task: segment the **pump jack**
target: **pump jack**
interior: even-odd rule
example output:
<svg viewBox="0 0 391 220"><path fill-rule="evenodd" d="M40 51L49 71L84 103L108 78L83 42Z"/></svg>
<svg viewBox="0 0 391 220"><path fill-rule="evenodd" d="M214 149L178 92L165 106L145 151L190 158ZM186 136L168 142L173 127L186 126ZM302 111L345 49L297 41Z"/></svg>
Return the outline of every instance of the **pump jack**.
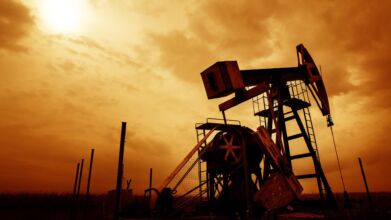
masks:
<svg viewBox="0 0 391 220"><path fill-rule="evenodd" d="M320 199L331 206L336 207L335 199L322 168L317 150L311 119L306 118L309 112L310 103L308 93L303 89L308 88L323 116L326 116L328 126L333 126L327 94L322 77L313 59L304 46L301 44L296 47L298 67L293 67L262 69L240 70L236 61L227 61L217 62L202 72L201 75L208 99L222 98L234 93L234 97L220 104L219 109L222 113L224 123L209 122L196 125L197 137L204 136L184 159L162 183L157 191L170 190L175 193L177 188L195 164L199 162L199 185L188 192L190 193L199 188L201 201L205 197L211 208L217 212L227 210L244 215L253 212L253 206L257 205L265 209L276 209L286 206L293 200L300 197L303 188L298 180L312 178L316 179L319 191ZM261 96L265 97L264 108L253 114L262 118L263 124L255 131L238 124L233 124L224 117L226 111L246 101ZM291 161L309 157L313 161L314 173L300 175L296 175ZM308 152L292 155L290 142L301 137L305 143ZM177 175L197 152L198 158L191 163L189 168L172 189L168 187ZM296 134L288 134L287 121L295 121L300 131ZM207 139L214 132L218 132L208 144ZM298 111L303 111L305 119L303 123ZM302 95L308 96L303 100ZM186 197L187 193L179 198ZM302 88L300 93L298 87Z"/></svg>
<svg viewBox="0 0 391 220"><path fill-rule="evenodd" d="M296 179L313 178L317 179L320 196L324 198L324 190L326 194L326 200L328 203L335 204L335 200L332 192L322 168L317 153L312 145L310 136L299 116L298 111L310 107L309 103L295 97L294 91L289 91L289 82L302 81L307 87L323 115L327 118L328 126L332 126L329 103L322 77L314 61L309 53L304 46L301 44L296 47L298 66L294 67L263 69L240 70L236 61L225 61L216 63L201 73L206 92L209 99L220 98L234 93L236 95L218 106L225 119L225 111L243 102L265 93L269 108L254 114L267 118L266 128L260 128L256 133L259 140L264 140L259 137L266 136L266 132L270 135L276 132L276 144L282 158L287 164L286 169L292 169L292 160L308 157L312 158L315 170L315 174L298 175ZM289 141L297 138L303 138L308 148L308 153L296 155L291 155L290 150ZM296 120L301 133L289 136L285 124L288 120ZM270 166L264 167L264 176L267 178ZM290 112L284 112L283 106L290 108ZM286 117L289 113L292 116ZM270 157L265 159L270 160Z"/></svg>

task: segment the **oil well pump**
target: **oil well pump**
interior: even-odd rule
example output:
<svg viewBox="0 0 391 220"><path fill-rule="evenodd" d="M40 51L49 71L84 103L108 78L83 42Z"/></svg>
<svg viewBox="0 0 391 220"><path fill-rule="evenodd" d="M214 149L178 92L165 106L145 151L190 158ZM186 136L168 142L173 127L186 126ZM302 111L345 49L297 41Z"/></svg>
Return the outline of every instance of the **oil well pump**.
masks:
<svg viewBox="0 0 391 220"><path fill-rule="evenodd" d="M309 109L311 105L309 100L314 100L322 114L327 118L327 126L333 126L328 99L321 74L311 56L305 47L301 44L296 47L298 65L294 67L263 69L240 70L237 61L227 61L217 62L202 72L201 75L208 99L220 98L232 95L234 96L219 105L219 109L222 113L224 119L208 119L206 123L196 124L197 144L161 185L157 192L171 192L173 201L173 210L182 210L191 205L197 204L200 208L204 203L209 211L227 214L251 215L259 210L279 209L288 205L294 200L299 199L303 190L301 180L310 179L315 180L319 193L319 199L325 204L336 205L335 199L321 164L314 130ZM239 121L227 120L224 112L250 99L253 105L254 115L260 118L260 126L254 130L241 125ZM293 162L305 159L311 160L312 172L303 174L297 174ZM298 153L294 150L296 143L299 139L305 144L304 152ZM180 193L181 186L194 184ZM197 178L189 181L191 174L196 173ZM291 127L296 127L295 133L291 132Z"/></svg>

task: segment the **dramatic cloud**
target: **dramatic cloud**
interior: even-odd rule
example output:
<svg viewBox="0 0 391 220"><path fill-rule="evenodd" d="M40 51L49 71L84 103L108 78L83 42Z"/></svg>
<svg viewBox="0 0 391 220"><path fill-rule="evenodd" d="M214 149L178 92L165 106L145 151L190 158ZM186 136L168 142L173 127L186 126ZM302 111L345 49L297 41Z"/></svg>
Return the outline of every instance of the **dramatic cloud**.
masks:
<svg viewBox="0 0 391 220"><path fill-rule="evenodd" d="M347 175L353 180L358 156L365 155L372 172L385 171L387 161L379 158L390 153L388 149L380 147L387 142L381 137L387 136L391 103L391 91L389 85L391 68L389 60L391 29L391 20L389 14L391 3L344 1L320 1L315 2L307 1L284 3L277 1L237 1L233 2L219 1L201 1L194 3L186 16L188 26L181 31L177 30L162 34L149 34L152 41L151 48L158 48L161 54L158 66L162 65L170 69L173 75L183 81L197 84L201 83L199 73L217 60L238 60L240 68L264 68L295 65L295 44L304 43L321 69L331 101L336 98L331 107L336 121L336 132L341 141L341 152ZM333 182L339 182L336 163L325 163L325 169L331 173ZM332 142L322 142L325 150L324 160L333 162L335 154L329 146ZM330 136L328 129L322 128L319 138L329 140ZM376 184L383 189L391 184L389 180ZM358 190L357 183L347 180L354 190ZM349 154L350 149L355 149L355 155ZM318 123L323 125L325 119L321 118ZM381 123L373 128L375 122ZM348 113L356 116L347 117ZM198 87L202 93L203 87ZM364 132L366 138L362 139ZM338 185L336 189L341 190Z"/></svg>
<svg viewBox="0 0 391 220"><path fill-rule="evenodd" d="M34 20L28 8L22 4L14 0L7 1L1 1L0 4L0 49L19 52L26 51L26 47L20 44L20 40L27 36L30 30L34 24Z"/></svg>
<svg viewBox="0 0 391 220"><path fill-rule="evenodd" d="M172 73L178 77L187 81L199 83L199 72L218 59L237 59L242 68L265 68L275 66L295 65L294 52L295 44L304 43L312 54L319 65L323 66L325 81L334 83L327 83L328 90L331 95L357 90L361 91L363 95L369 95L368 92L378 90L389 94L387 83L389 79L388 73L391 69L387 62L387 55L391 45L388 40L391 33L391 23L387 9L391 9L389 3L380 4L376 2L348 2L326 1L317 2L305 1L283 4L277 1L237 1L233 2L219 1L206 1L199 3L193 3L193 8L187 13L188 28L181 32L175 31L165 35L151 34L153 48L157 46L160 50L162 64L172 69Z"/></svg>
<svg viewBox="0 0 391 220"><path fill-rule="evenodd" d="M360 174L356 158L362 156L373 191L390 190L391 180L382 178L391 164L387 157L391 153L386 143L390 125L391 92L389 87L391 67L389 60L391 29L391 3L372 1L255 1L158 1L90 0L89 22L79 34L65 35L44 30L31 14L39 16L36 3L26 1L27 7L16 1L0 1L0 50L18 52L28 49L29 53L13 53L0 59L1 77L0 110L3 120L0 126L0 141L3 153L0 157L1 177L6 180L0 187L7 191L40 191L43 187L49 191L71 191L76 163L82 158L88 159L90 147L96 149L93 192L105 192L114 186L118 153L120 121L128 121L128 129L125 153L125 178L132 178L136 192L142 192L148 185L148 169L154 167L154 184L158 185L181 160L195 143L194 123L204 121L206 117L221 117L217 105L224 100L207 100L199 73L215 62L221 60L237 60L241 69L297 66L295 46L301 42L305 45L321 69L330 100L331 109L335 124L334 130L347 185L352 191L363 191L362 185L356 180ZM315 105L312 110L323 166L334 190L340 191L338 170L329 130ZM242 124L255 129L259 122L252 115L251 103L247 102L227 112L227 117L241 120ZM21 176L31 180L31 186L24 185ZM308 169L307 164L299 164L299 168ZM16 165L8 169L10 163Z"/></svg>

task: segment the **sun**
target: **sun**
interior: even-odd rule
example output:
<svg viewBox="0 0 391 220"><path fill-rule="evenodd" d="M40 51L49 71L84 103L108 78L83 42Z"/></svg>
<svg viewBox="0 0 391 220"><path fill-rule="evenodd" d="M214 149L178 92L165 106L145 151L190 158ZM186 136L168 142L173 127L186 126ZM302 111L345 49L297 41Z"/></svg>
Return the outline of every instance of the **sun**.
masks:
<svg viewBox="0 0 391 220"><path fill-rule="evenodd" d="M85 17L85 13L87 13L85 6L85 2L82 0L42 0L40 4L40 15L43 25L45 29L51 32L60 33L77 33L82 27Z"/></svg>

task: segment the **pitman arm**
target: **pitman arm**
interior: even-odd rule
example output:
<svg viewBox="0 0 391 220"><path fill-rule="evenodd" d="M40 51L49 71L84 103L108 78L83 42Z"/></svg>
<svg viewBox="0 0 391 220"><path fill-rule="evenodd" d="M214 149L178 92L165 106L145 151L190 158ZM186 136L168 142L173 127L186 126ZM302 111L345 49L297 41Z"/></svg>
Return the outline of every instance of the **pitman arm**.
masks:
<svg viewBox="0 0 391 220"><path fill-rule="evenodd" d="M289 81L300 80L305 82L318 106L323 115L327 116L329 125L332 125L330 114L330 110L327 93L323 81L322 77L314 61L309 53L303 45L300 44L296 47L298 63L297 67L274 68L264 69L240 70L236 61L227 61L217 62L202 72L201 74L208 99L220 98L235 93L234 97L219 105L220 111L225 111L270 89L269 85L275 83L285 83ZM246 90L249 86L253 86L253 88Z"/></svg>

